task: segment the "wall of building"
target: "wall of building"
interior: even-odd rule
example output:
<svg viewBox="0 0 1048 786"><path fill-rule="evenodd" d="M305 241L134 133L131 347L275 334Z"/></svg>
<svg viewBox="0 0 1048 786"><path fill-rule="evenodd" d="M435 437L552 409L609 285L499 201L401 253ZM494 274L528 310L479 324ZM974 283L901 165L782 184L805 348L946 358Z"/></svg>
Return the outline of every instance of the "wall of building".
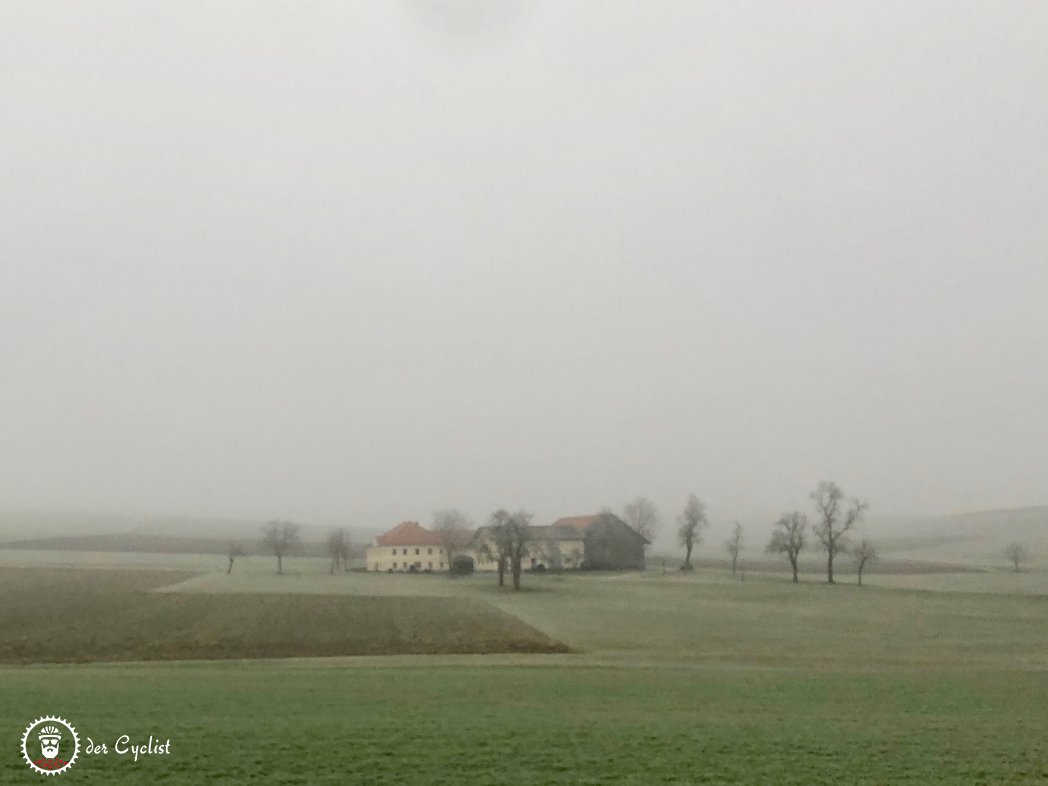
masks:
<svg viewBox="0 0 1048 786"><path fill-rule="evenodd" d="M558 555L560 560L559 567L565 569L576 569L582 567L585 551L585 542L581 538L576 540L536 541L527 545L522 561L523 569L528 570L540 564L545 566L547 570L558 568ZM474 559L475 571L497 572L497 561L488 557L488 552L478 546L463 551ZM495 553L492 547L489 553Z"/></svg>
<svg viewBox="0 0 1048 786"><path fill-rule="evenodd" d="M372 546L367 549L366 564L368 571L387 571L404 572L409 571L413 564L417 570L430 570L437 572L448 570L448 563L442 547L427 545L424 546L398 546L392 547Z"/></svg>
<svg viewBox="0 0 1048 786"><path fill-rule="evenodd" d="M585 566L590 569L605 570L628 569L643 569L645 565L644 556L644 539L625 524L613 518L596 521L587 529L585 539Z"/></svg>
<svg viewBox="0 0 1048 786"><path fill-rule="evenodd" d="M528 570L542 564L547 570L588 568L607 570L644 568L644 539L614 516L589 525L585 533L576 539L550 538L529 543L523 559L523 569ZM431 545L414 546L372 546L367 549L366 561L367 571L382 571L409 572L413 566L420 571L444 572L449 570L449 563L443 547ZM485 550L479 542L460 552L473 558L476 571L497 572L497 561L488 556L494 549Z"/></svg>

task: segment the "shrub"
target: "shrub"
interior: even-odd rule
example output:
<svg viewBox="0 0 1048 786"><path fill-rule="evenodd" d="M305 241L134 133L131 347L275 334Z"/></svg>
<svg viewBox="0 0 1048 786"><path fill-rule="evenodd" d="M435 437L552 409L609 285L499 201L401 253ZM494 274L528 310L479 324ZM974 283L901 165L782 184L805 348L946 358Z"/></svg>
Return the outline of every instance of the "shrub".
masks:
<svg viewBox="0 0 1048 786"><path fill-rule="evenodd" d="M451 575L470 575L474 572L475 567L473 558L467 555L457 555L451 561L449 571Z"/></svg>

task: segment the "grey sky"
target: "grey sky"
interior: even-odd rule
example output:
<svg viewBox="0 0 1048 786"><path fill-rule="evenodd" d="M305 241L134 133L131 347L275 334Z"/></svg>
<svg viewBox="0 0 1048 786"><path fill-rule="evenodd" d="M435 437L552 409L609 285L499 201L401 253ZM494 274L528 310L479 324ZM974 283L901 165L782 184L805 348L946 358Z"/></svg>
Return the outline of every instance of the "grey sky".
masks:
<svg viewBox="0 0 1048 786"><path fill-rule="evenodd" d="M457 504L479 517L499 506L532 508L543 521L651 495L670 517L694 490L718 516L754 519L802 505L818 479L833 478L883 512L944 512L1044 503L1048 424L1048 4L1041 2L503 2L428 0L341 3L7 2L0 4L0 505L296 518L376 527Z"/></svg>

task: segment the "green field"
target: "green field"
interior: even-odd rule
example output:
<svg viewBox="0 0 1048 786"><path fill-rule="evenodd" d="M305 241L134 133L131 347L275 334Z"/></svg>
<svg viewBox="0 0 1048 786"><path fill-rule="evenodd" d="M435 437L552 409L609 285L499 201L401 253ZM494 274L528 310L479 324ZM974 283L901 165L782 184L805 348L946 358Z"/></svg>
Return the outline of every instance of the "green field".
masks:
<svg viewBox="0 0 1048 786"><path fill-rule="evenodd" d="M1048 598L1042 595L936 591L790 582L774 574L734 581L724 573L526 576L524 592L499 591L490 575L455 581L439 576L327 575L309 562L282 577L267 575L262 564L232 575L167 573L164 589L149 596L216 608L235 598L267 604L277 592L306 618L339 601L346 609L380 599L399 604L462 603L507 613L573 649L563 654L418 655L151 663L3 666L0 673L0 778L3 783L31 783L41 779L21 764L16 744L27 722L42 714L62 714L97 743L123 734L171 738L172 755L131 762L127 756L84 756L62 779L72 783L461 784L1028 784L1048 782ZM26 571L23 589L47 570ZM13 585L4 585L8 604L20 591ZM1 635L11 637L10 612ZM304 634L326 628L304 624Z"/></svg>

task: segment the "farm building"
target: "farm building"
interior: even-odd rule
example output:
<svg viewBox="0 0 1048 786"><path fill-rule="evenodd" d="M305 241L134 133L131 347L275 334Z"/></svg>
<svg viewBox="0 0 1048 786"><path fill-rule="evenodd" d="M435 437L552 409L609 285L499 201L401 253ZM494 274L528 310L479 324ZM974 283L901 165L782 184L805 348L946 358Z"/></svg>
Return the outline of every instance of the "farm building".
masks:
<svg viewBox="0 0 1048 786"><path fill-rule="evenodd" d="M644 556L644 547L650 543L646 538L612 513L602 513L596 515L562 519L554 523L574 527L583 533L584 545L584 567L599 570L630 569L643 569L645 565Z"/></svg>
<svg viewBox="0 0 1048 786"><path fill-rule="evenodd" d="M612 513L602 513L594 515L561 518L547 526L530 526L530 541L524 559L524 568L565 569L592 569L607 570L644 568L644 548L649 541ZM497 560L491 558L494 552L491 528L480 527L471 548L477 569L493 571L497 569Z"/></svg>
<svg viewBox="0 0 1048 786"><path fill-rule="evenodd" d="M375 538L372 545L367 549L366 564L368 571L440 571L447 570L447 561L440 536L436 533L421 526L416 522L406 520L391 530Z"/></svg>
<svg viewBox="0 0 1048 786"><path fill-rule="evenodd" d="M523 563L524 569L596 569L601 570L644 569L644 548L648 541L614 514L603 514L562 518L549 525L534 525L529 528L530 536ZM367 550L366 563L368 571L400 572L449 570L449 561L440 535L412 521L406 521L377 537ZM487 526L478 528L461 552L472 559L477 570L496 571L497 564L491 529Z"/></svg>

